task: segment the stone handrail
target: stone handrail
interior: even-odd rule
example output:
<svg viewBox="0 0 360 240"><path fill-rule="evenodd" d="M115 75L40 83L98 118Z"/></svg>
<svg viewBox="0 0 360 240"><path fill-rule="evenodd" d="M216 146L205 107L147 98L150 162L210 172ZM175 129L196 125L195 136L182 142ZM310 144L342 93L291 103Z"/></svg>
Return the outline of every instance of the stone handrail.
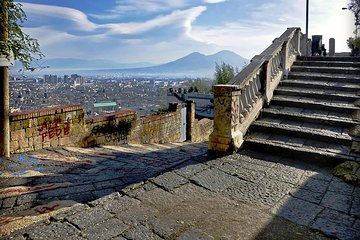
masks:
<svg viewBox="0 0 360 240"><path fill-rule="evenodd" d="M271 45L263 52L252 59L250 64L246 67L231 81L226 85L216 85L213 87L214 97L214 129L209 140L209 150L214 151L226 152L236 150L240 148L243 142L243 137L251 124L257 117L264 104L269 104L272 98L274 91L282 78L286 77L290 68L298 55L303 55L304 51L305 37L301 32L300 28L288 28L279 38L275 39Z"/></svg>

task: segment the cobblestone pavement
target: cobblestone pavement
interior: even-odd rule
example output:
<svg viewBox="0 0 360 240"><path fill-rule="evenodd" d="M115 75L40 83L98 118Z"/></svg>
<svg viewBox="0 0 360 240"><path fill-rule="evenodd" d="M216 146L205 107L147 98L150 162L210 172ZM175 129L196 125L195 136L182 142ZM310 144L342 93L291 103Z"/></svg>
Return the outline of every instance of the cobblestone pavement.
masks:
<svg viewBox="0 0 360 240"><path fill-rule="evenodd" d="M182 239L325 239L329 238L350 239L360 239L360 188L348 184L330 174L330 168L249 151L222 157L208 156L206 144L183 143L185 144L110 146L84 149L76 148L62 148L15 156L2 171L0 195L1 214L0 219L0 232L4 239Z"/></svg>

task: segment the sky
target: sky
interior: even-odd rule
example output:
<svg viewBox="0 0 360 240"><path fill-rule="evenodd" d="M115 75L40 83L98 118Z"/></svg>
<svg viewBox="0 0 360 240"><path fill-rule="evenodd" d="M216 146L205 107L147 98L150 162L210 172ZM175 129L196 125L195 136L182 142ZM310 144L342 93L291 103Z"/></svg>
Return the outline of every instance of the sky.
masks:
<svg viewBox="0 0 360 240"><path fill-rule="evenodd" d="M275 0L271 1L259 0L18 0L22 5L28 19L23 25L23 30L39 41L42 51L47 58L72 58L113 60L122 63L147 62L157 64L168 62L194 52L200 52L204 54L212 54L222 50L231 50L244 57L249 59L265 50L275 38L280 36L288 27L300 27L305 33L305 18L306 0ZM354 26L353 15L349 10L341 10L348 5L349 0L310 0L309 35L323 35L323 43L328 44L328 39L333 36L336 40L336 52L347 51L346 39L353 35Z"/></svg>

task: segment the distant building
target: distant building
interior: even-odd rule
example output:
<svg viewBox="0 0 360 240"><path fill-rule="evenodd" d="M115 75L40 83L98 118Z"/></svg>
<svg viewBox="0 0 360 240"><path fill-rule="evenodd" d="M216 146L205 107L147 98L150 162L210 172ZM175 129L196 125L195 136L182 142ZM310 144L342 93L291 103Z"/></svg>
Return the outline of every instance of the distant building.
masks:
<svg viewBox="0 0 360 240"><path fill-rule="evenodd" d="M102 102L98 103L94 103L94 111L97 113L107 113L116 112L114 111L118 110L118 106L116 102Z"/></svg>

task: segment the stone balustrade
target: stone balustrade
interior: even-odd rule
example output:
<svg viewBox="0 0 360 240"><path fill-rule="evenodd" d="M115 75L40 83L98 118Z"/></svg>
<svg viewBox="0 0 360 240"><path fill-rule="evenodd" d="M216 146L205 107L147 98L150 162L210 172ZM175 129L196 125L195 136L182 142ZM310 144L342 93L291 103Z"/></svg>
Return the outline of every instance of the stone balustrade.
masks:
<svg viewBox="0 0 360 240"><path fill-rule="evenodd" d="M209 150L214 151L226 152L236 150L240 148L243 142L243 137L251 124L257 117L264 104L269 104L272 98L274 91L282 78L286 77L291 67L297 56L304 54L305 37L301 32L300 28L288 28L279 38L275 39L271 45L263 52L252 59L250 64L246 67L231 81L226 85L216 85L213 87L214 97L214 129L209 140Z"/></svg>

